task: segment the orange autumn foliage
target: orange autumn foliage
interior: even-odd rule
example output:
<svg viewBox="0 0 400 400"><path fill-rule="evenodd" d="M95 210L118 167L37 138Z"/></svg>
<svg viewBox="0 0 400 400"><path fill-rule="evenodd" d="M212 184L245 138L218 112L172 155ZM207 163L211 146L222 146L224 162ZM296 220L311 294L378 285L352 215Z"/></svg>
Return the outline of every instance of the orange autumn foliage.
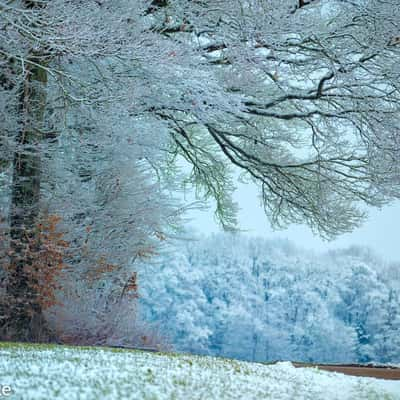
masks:
<svg viewBox="0 0 400 400"><path fill-rule="evenodd" d="M31 286L39 295L38 299L43 310L57 304L56 296L55 294L56 290L61 288L58 279L62 272L68 269L68 265L64 262L65 251L69 247L69 243L63 239L64 234L58 230L58 225L61 221L61 217L54 215L49 215L41 219L37 226L38 233L35 240L38 242L37 251L35 251L32 265L26 267L28 275L32 277Z"/></svg>
<svg viewBox="0 0 400 400"><path fill-rule="evenodd" d="M11 248L3 250L0 257L4 270L12 273L15 267L15 262L23 262L23 275L27 280L28 287L30 287L36 301L41 307L44 310L57 304L55 292L61 287L58 279L61 273L69 267L64 261L66 249L69 247L69 243L63 239L64 234L57 228L62 218L56 215L46 215L41 217L39 221L32 231L26 231L24 241L20 240L16 242L21 244L20 249L20 253L16 254ZM0 241L9 244L3 247L8 247L11 242L8 232L3 231L0 236Z"/></svg>

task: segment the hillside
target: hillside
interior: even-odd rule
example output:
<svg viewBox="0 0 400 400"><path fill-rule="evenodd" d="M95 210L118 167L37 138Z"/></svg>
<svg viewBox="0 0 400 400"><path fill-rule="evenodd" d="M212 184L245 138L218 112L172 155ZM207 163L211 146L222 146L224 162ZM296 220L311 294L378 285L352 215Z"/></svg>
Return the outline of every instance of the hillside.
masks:
<svg viewBox="0 0 400 400"><path fill-rule="evenodd" d="M144 399L194 399L278 399L282 400L301 399L323 400L344 399L377 399L395 400L400 399L400 382L351 377L313 369L296 369L289 363L281 363L270 365L242 362L219 358L171 354L160 354L102 348L80 348L57 346L3 344L0 348L0 384L12 386L13 394L10 398L15 399Z"/></svg>

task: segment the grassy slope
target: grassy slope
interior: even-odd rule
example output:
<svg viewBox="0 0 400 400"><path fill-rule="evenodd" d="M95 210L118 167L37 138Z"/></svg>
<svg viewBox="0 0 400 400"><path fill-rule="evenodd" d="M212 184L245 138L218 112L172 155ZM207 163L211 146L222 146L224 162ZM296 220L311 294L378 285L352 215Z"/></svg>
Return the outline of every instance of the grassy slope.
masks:
<svg viewBox="0 0 400 400"><path fill-rule="evenodd" d="M283 400L306 399L318 400L352 399L400 400L400 382L351 377L312 369L296 369L289 363L280 363L276 365L267 365L216 358L187 355L146 353L138 351L60 346L27 345L4 343L0 345L0 385L10 385L14 393L10 399L141 399L203 399L207 400L216 399L279 399Z"/></svg>

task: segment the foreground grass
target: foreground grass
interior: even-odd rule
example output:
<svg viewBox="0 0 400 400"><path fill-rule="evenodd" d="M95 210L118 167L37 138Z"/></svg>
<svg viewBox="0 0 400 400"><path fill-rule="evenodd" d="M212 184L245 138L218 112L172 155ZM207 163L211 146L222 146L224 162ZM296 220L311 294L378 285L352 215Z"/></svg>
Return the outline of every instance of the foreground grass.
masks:
<svg viewBox="0 0 400 400"><path fill-rule="evenodd" d="M60 346L28 345L4 343L0 345L0 385L10 385L13 392L9 399L122 399L158 400L169 399L202 399L206 400L217 399L275 399L288 400L301 399L324 400L341 399L400 400L400 382L351 377L312 369L296 369L289 363L279 363L275 365L267 365L215 358L186 355L146 353L138 351Z"/></svg>

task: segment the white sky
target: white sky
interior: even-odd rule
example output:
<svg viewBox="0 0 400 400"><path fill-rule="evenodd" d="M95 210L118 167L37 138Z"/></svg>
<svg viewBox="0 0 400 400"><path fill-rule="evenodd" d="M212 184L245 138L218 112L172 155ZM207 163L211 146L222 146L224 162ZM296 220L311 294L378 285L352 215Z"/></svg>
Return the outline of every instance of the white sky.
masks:
<svg viewBox="0 0 400 400"><path fill-rule="evenodd" d="M246 230L245 234L270 238L287 238L300 247L321 251L336 248L343 248L353 245L361 245L370 247L386 261L400 261L400 201L381 210L371 209L369 217L363 226L349 234L345 234L333 241L327 242L314 235L306 225L292 225L286 230L274 231L271 226L260 205L257 188L253 185L247 185L241 184L238 188L235 198L241 209L239 213L239 222L240 228ZM194 211L188 216L192 219L190 223L196 230L206 234L221 230L214 219L213 211L210 207L210 211Z"/></svg>

